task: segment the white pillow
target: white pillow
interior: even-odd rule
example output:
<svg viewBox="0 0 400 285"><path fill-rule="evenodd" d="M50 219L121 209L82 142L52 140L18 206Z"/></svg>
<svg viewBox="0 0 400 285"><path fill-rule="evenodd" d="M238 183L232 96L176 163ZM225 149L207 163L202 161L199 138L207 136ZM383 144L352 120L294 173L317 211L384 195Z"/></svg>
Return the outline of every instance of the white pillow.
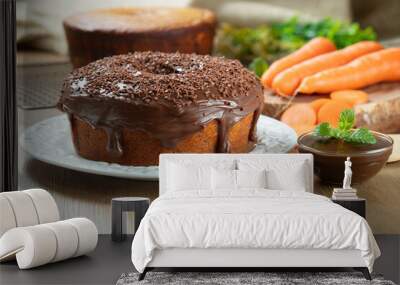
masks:
<svg viewBox="0 0 400 285"><path fill-rule="evenodd" d="M169 162L167 171L168 175L167 182L167 187L168 191L181 191L207 189L211 189L211 167L203 166L187 166L182 164L170 163Z"/></svg>
<svg viewBox="0 0 400 285"><path fill-rule="evenodd" d="M267 181L266 170L236 170L222 169L218 169L212 168L212 187L214 191L228 190L230 191L239 190L242 188L267 188Z"/></svg>
<svg viewBox="0 0 400 285"><path fill-rule="evenodd" d="M270 189L278 190L301 191L306 191L305 186L307 182L305 172L303 166L298 165L298 166L291 169L290 174L283 172L285 171L280 171L276 169L272 169L267 171L267 175L268 187Z"/></svg>
<svg viewBox="0 0 400 285"><path fill-rule="evenodd" d="M236 170L236 175L237 187L238 189L243 188L267 188L267 172L264 168L263 170Z"/></svg>
<svg viewBox="0 0 400 285"><path fill-rule="evenodd" d="M308 175L306 167L306 162L303 160L281 159L271 159L267 160L259 159L241 159L237 162L239 170L256 170L265 169L267 172L267 187L265 188L276 190L301 191L306 191L307 187L309 187Z"/></svg>
<svg viewBox="0 0 400 285"><path fill-rule="evenodd" d="M236 170L226 169L220 169L212 168L212 189L217 191L222 189L224 190L228 190L232 191L237 189L236 176Z"/></svg>

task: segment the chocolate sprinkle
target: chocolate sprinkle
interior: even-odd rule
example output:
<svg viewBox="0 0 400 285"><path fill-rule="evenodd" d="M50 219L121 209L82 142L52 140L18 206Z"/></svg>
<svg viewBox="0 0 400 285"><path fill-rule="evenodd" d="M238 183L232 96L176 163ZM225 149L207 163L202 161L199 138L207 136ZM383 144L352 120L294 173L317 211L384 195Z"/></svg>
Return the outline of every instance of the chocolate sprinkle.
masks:
<svg viewBox="0 0 400 285"><path fill-rule="evenodd" d="M84 67L75 70L65 81L64 89L69 88L72 96L107 97L122 100L130 99L132 103L140 101L147 104L160 98L177 106L189 104L197 100L222 99L228 99L243 95L247 96L253 87L259 85L257 78L242 66L239 61L225 59L221 57L216 57L191 54L148 52L138 52L132 54L113 56L96 61ZM80 84L79 90L73 87Z"/></svg>

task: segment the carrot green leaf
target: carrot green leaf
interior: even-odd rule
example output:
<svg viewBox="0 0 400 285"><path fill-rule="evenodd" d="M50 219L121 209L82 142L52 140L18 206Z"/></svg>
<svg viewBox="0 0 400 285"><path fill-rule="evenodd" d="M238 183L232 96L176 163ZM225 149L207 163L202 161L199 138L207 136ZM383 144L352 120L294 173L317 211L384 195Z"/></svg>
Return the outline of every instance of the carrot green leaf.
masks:
<svg viewBox="0 0 400 285"><path fill-rule="evenodd" d="M258 77L261 77L264 72L268 67L268 63L263 58L259 57L258 57L254 59L253 60L249 65L249 69L253 71Z"/></svg>

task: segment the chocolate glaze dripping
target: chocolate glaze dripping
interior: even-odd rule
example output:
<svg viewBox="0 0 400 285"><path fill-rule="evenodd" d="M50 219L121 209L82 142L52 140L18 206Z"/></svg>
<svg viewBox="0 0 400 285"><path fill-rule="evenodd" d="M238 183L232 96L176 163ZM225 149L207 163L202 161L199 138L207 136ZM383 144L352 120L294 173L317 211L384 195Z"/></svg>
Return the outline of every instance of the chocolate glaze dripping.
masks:
<svg viewBox="0 0 400 285"><path fill-rule="evenodd" d="M257 130L256 128L257 122L262 112L263 108L263 100L259 107L255 112L253 116L253 119L251 127L249 134L249 140L255 143L257 142L257 136L256 132Z"/></svg>
<svg viewBox="0 0 400 285"><path fill-rule="evenodd" d="M173 147L182 139L200 130L207 124L213 120L218 120L218 140L216 152L223 153L230 151L228 135L232 126L251 113L254 113L249 136L249 141L256 143L256 124L261 111L262 103L262 96L249 96L236 97L232 100L201 100L181 110L177 110L167 104L160 103L154 104L135 104L117 101L110 99L99 100L94 98L75 96L64 96L58 105L60 109L86 122L95 128L104 129L108 136L108 143L107 150L111 155L119 157L123 154L122 135L121 130L124 128L143 131L159 139L163 147Z"/></svg>
<svg viewBox="0 0 400 285"><path fill-rule="evenodd" d="M117 129L109 128L103 128L106 132L108 137L107 150L112 156L117 157L121 157L123 154L123 149L121 140L122 138L122 134L121 130Z"/></svg>
<svg viewBox="0 0 400 285"><path fill-rule="evenodd" d="M216 152L218 153L222 153L229 152L230 150L230 144L228 139L227 139L229 131L229 129L226 124L224 119L219 119L218 122L218 134L217 147Z"/></svg>

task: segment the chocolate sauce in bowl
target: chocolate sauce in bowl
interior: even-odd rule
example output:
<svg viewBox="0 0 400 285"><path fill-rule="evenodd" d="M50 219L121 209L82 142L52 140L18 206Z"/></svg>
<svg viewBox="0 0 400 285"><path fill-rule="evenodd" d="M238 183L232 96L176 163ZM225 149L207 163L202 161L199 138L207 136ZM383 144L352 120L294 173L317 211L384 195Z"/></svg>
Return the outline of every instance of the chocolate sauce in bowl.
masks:
<svg viewBox="0 0 400 285"><path fill-rule="evenodd" d="M310 132L302 135L298 138L298 148L300 153L309 153L313 154L314 166L314 173L320 178L321 182L330 185L336 185L340 186L343 180L344 162L347 157L351 157L353 174L352 179L353 184L361 183L377 174L385 164L392 152L393 146L393 141L389 136L376 132L372 132L377 142L374 144L359 144L346 142L332 138L326 139L314 135Z"/></svg>
<svg viewBox="0 0 400 285"><path fill-rule="evenodd" d="M375 135L376 140L376 144L362 144L350 143L342 142L336 139L325 139L312 135L302 136L299 141L303 146L311 148L318 152L324 153L325 155L346 156L354 156L372 153L377 151L381 151L386 148L391 147L392 143L387 137Z"/></svg>

